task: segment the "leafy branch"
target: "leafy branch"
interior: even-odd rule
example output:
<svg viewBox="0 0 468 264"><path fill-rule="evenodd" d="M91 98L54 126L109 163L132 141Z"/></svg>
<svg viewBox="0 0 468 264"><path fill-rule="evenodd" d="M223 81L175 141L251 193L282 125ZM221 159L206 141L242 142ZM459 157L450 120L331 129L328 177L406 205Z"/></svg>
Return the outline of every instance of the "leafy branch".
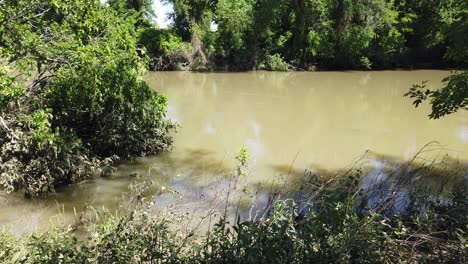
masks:
<svg viewBox="0 0 468 264"><path fill-rule="evenodd" d="M427 88L427 81L422 82L422 84L415 84L404 96L414 99L413 104L417 108L423 101L427 101L431 104L432 112L428 115L432 119L438 119L442 117L456 112L459 110L468 110L468 71L464 71L460 73L455 73L443 79L444 87L437 90L432 90Z"/></svg>

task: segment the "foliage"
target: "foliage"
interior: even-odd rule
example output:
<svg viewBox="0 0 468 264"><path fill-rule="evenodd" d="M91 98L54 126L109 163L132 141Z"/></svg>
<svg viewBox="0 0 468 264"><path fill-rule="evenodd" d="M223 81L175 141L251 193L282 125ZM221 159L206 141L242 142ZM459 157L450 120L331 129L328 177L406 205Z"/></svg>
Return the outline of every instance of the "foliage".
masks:
<svg viewBox="0 0 468 264"><path fill-rule="evenodd" d="M170 133L175 127L165 116L166 99L152 91L142 77L145 72L145 60L140 58L136 51L135 19L121 17L111 8L102 6L99 1L11 1L3 3L0 12L0 52L3 58L0 67L0 110L2 115L0 121L0 184L8 191L24 189L28 196L53 191L55 186L79 181L89 177L106 174L113 160L137 155L156 154L169 148L172 142ZM18 75L13 78L13 71Z"/></svg>
<svg viewBox="0 0 468 264"><path fill-rule="evenodd" d="M190 67L194 70L203 70L208 69L209 60L208 59L209 55L205 47L204 40L209 39L209 35L211 24L213 20L213 15L217 0L165 0L165 2L172 3L174 7L174 11L172 15L173 19L177 22L174 25L174 30L181 36L184 41L189 41L192 47L192 53L190 56Z"/></svg>
<svg viewBox="0 0 468 264"><path fill-rule="evenodd" d="M191 63L192 57L192 52L186 43L182 42L181 38L171 31L162 29L157 29L152 27L150 28L144 28L139 30L138 35L138 45L142 45L148 53L148 55L151 59L150 64L150 68L154 70L174 70L182 68Z"/></svg>
<svg viewBox="0 0 468 264"><path fill-rule="evenodd" d="M468 59L468 50L466 41L464 37L468 34L468 4L465 2L461 2L459 8L450 11L448 21L446 22L445 29L446 32L448 45L447 46L447 52L444 57L454 61L466 64ZM452 12L457 12L457 10L461 10L457 13L453 14Z"/></svg>
<svg viewBox="0 0 468 264"><path fill-rule="evenodd" d="M141 79L141 65L138 58L132 54L131 56L101 53L102 47L96 47L96 54L80 53L74 59L74 67L60 70L57 78L51 81L50 88L47 97L55 119L54 125L58 127L65 127L73 130L83 143L91 148L94 153L102 157L108 157L114 155L125 157L149 154L156 154L168 148L172 141L168 134L174 126L169 122L164 121L166 99L151 91L146 82ZM100 59L93 61L92 57Z"/></svg>
<svg viewBox="0 0 468 264"><path fill-rule="evenodd" d="M169 55L176 51L178 49L182 42L181 38L171 32L167 30L158 29L154 28L147 28L139 31L139 36L138 43L144 46L150 54L150 55L154 56Z"/></svg>
<svg viewBox="0 0 468 264"><path fill-rule="evenodd" d="M204 0L166 0L174 5L174 11L171 15L174 21L172 30L185 42L192 45L193 61L199 60L203 68L212 63L218 69L241 70L258 69L269 54L279 54L282 58L296 69L308 69L311 64L323 68L346 69L380 69L402 67L441 67L466 65L467 61L456 54L466 53L464 37L467 29L466 18L467 13L466 0L439 0L435 1L421 0L359 0L355 1L343 0ZM213 33L210 26L214 22L218 29Z"/></svg>
<svg viewBox="0 0 468 264"><path fill-rule="evenodd" d="M249 154L247 148L243 147L242 147L239 152L239 153L235 158L237 162L236 171L237 176L244 177L246 176L246 169L248 164Z"/></svg>
<svg viewBox="0 0 468 264"><path fill-rule="evenodd" d="M260 67L262 70L262 68L269 71L288 71L288 65L281 56L282 55L276 54L272 55L267 55L265 61L264 66Z"/></svg>
<svg viewBox="0 0 468 264"><path fill-rule="evenodd" d="M179 34L183 36L191 35L189 39L184 40L193 40L193 38L203 38L203 34L209 31L210 26L213 16L213 11L216 5L217 1L215 0L165 0L165 1L173 4L174 8L174 12L172 15L176 22L175 26Z"/></svg>
<svg viewBox="0 0 468 264"><path fill-rule="evenodd" d="M132 19L137 27L148 27L152 24L155 14L153 8L152 9L153 0L108 0L106 3L113 9L117 11L121 15L127 16Z"/></svg>
<svg viewBox="0 0 468 264"><path fill-rule="evenodd" d="M11 67L0 63L0 114L5 114L9 108L12 108L18 105L21 98L26 92L26 87L22 86L15 82L15 78L11 76L12 71Z"/></svg>
<svg viewBox="0 0 468 264"><path fill-rule="evenodd" d="M82 226L86 231L79 236L73 228L52 230L47 232L23 236L19 239L14 239L7 233L0 233L0 260L5 263L67 263L71 262L88 263L316 263L396 263L400 262L451 263L464 263L467 259L467 245L468 225L466 197L451 203L429 203L424 212L417 210L412 213L388 216L372 211L363 211L357 206L356 193L356 175L332 180L314 176L308 184L314 186L313 199L306 204L301 204L292 199L280 199L272 203L268 214L261 220L231 223L222 218L203 236L194 234L195 229L183 235L170 227L179 224L174 218L160 217L151 214L148 204L137 199L131 210L123 215L112 215L108 213L93 213L88 223Z"/></svg>
<svg viewBox="0 0 468 264"><path fill-rule="evenodd" d="M413 87L404 95L414 99L413 104L417 107L424 101L429 100L433 111L430 113L429 117L433 119L437 119L446 115L454 113L461 109L464 110L468 110L468 71L463 72L453 74L443 79L444 87L437 90L426 89L427 82L423 82L422 84L413 85Z"/></svg>
<svg viewBox="0 0 468 264"><path fill-rule="evenodd" d="M148 262L152 263L162 260L175 262L177 259L175 254L176 248L174 234L168 230L168 223L161 221L156 222L154 218L149 217L147 212L137 212L127 217L122 217L106 215L103 222L96 221L94 227L90 227L90 236L84 240L80 238L70 230L62 230L58 229L41 234L34 234L21 241L15 241L6 233L0 235L0 253L0 260L4 263L10 262L15 263L137 263Z"/></svg>
<svg viewBox="0 0 468 264"><path fill-rule="evenodd" d="M227 64L242 69L252 69L252 64L251 60L252 52L251 47L252 43L249 43L252 33L253 21L253 7L254 1L250 0L231 1L229 0L220 0L217 4L215 14L218 29L216 37L215 52L218 57L225 58Z"/></svg>
<svg viewBox="0 0 468 264"><path fill-rule="evenodd" d="M50 120L52 116L49 109L41 109L26 115L22 114L18 116L18 120L6 120L9 124L9 131L1 133L1 145L0 184L6 191L11 192L23 188L28 195L53 191L56 185L77 182L89 177L105 174L109 165L110 159L99 159L94 157L83 147L81 142L73 133L59 132L59 129L53 129Z"/></svg>
<svg viewBox="0 0 468 264"><path fill-rule="evenodd" d="M413 103L417 108L420 103L427 100L430 101L432 109L429 117L433 119L437 119L446 115L454 113L460 110L468 110L468 70L453 73L442 80L444 86L437 90L426 89L426 81L419 85L415 85L404 95L414 99ZM444 23L443 32L447 37L446 41L448 42L447 51L444 56L461 67L465 66L468 61L468 44L464 37L468 31L468 3L465 1L451 1L449 6L441 8L442 23Z"/></svg>

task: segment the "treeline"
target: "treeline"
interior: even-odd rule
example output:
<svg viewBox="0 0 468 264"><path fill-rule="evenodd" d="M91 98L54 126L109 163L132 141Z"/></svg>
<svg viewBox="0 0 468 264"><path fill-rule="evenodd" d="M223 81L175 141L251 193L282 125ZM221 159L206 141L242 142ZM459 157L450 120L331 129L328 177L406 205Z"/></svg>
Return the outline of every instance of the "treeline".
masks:
<svg viewBox="0 0 468 264"><path fill-rule="evenodd" d="M168 29L158 29L154 26L142 27L139 31L139 43L144 46L152 59L151 68L158 70L190 69L195 70L230 70L234 71L258 69L275 70L356 69L431 68L440 67L447 68L466 67L467 61L466 37L468 33L468 3L463 0L165 0L174 5L174 12L170 15L175 23ZM128 1L141 3L138 7L151 4L147 1ZM217 24L217 30L211 30L212 23Z"/></svg>
<svg viewBox="0 0 468 264"><path fill-rule="evenodd" d="M15 1L0 1L0 191L12 192L22 189L28 196L52 192L57 185L73 183L87 178L107 174L116 159L149 154L156 154L169 148L172 143L171 132L176 126L165 118L166 99L151 90L142 77L145 73L147 61L138 56L136 27L142 22L140 16L136 13L123 17L114 9L102 5L99 0L66 0L62 1L44 0L19 0Z"/></svg>

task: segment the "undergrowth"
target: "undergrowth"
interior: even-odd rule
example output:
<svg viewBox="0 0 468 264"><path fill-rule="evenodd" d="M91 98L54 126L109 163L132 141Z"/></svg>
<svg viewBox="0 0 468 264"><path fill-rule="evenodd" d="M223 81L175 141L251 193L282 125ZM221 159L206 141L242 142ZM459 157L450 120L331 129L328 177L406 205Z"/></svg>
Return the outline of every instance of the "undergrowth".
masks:
<svg viewBox="0 0 468 264"><path fill-rule="evenodd" d="M361 171L353 169L342 175L332 178L324 178L311 173L299 192L308 193L307 200L295 199L284 194L279 198L272 198L267 206L263 208L262 217L243 221L238 217L233 219L225 215L214 218L211 210L204 219L216 219L215 224L207 229L206 233L199 230L199 225L187 226L189 215L173 213L157 214L152 210L151 202L143 198L149 182L141 183L123 204L121 212L116 214L87 210L79 217L76 225L45 232L24 236L18 239L6 232L0 234L0 261L4 263L401 263L466 263L468 256L468 207L466 193L454 191L452 198L441 202L429 196L417 198L417 203L410 203L403 213L381 209L381 205L364 204L361 183L363 178ZM245 177L244 169L232 179L234 187L249 195L239 180ZM466 179L460 184L466 185Z"/></svg>

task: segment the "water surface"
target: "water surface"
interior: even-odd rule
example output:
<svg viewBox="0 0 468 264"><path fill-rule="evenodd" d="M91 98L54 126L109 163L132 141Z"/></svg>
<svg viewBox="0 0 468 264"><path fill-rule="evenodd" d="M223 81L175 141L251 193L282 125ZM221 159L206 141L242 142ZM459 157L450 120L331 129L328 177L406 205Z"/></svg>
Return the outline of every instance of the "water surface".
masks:
<svg viewBox="0 0 468 264"><path fill-rule="evenodd" d="M460 113L437 120L428 120L429 108L426 104L415 110L408 98L402 96L412 84L428 79L431 87L440 87L440 80L449 73L445 71L384 71L380 72L310 72L277 73L263 72L241 73L218 73L206 74L181 72L171 73L153 73L147 78L153 87L169 97L169 116L180 124L181 128L175 139L175 150L170 154L180 171L187 166L192 169L203 161L210 166L217 163L230 163L242 145L248 149L254 163L257 178L269 178L283 168L311 168L337 169L350 164L367 151L408 160L424 145L433 141L440 142L447 153L456 158L463 159L468 158L468 113Z"/></svg>
<svg viewBox="0 0 468 264"><path fill-rule="evenodd" d="M18 233L45 228L50 221L70 223L74 218L74 207L78 213L87 203L97 207L116 208L123 193L127 191L133 174L148 175L156 183L155 188L162 186L177 189L181 192L192 193L198 191L197 187L209 184L216 176L229 174L235 164L235 157L241 147L246 147L250 155L250 167L248 180L252 182L267 182L279 175L290 177L299 175L305 170L336 170L350 165L366 153L404 160L411 158L422 146L433 141L439 141L441 146L425 154L429 158L447 154L456 159L468 161L468 116L466 112L456 114L437 120L428 120L429 108L426 104L415 110L408 98L401 96L414 84L428 79L430 87L440 87L440 81L449 71L420 71L344 72L307 72L275 73L269 72L223 73L155 72L148 74L147 78L152 88L168 97L168 116L181 125L175 137L174 151L155 157L145 157L121 165L112 177L90 181L65 188L49 198L26 200L19 194L5 197L0 214L0 225L9 226ZM162 204L168 201L162 195L159 200Z"/></svg>

